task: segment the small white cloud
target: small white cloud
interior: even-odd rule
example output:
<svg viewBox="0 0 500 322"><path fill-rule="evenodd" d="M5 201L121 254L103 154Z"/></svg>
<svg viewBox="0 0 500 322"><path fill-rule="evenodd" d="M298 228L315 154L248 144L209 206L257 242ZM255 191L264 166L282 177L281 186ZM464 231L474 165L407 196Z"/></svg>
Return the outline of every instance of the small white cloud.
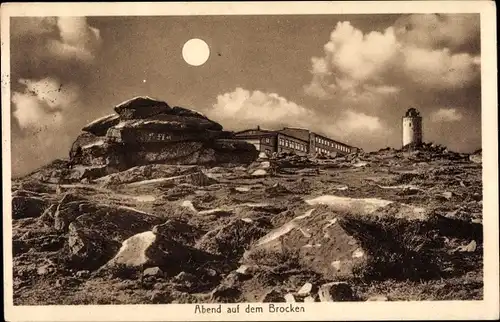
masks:
<svg viewBox="0 0 500 322"><path fill-rule="evenodd" d="M237 87L233 92L229 92L218 96L217 101L211 110L207 112L209 116L222 123L229 128L234 129L241 129L249 127L254 127L258 125L271 128L283 126L297 126L310 125L312 120L316 117L313 112L274 93L267 93L260 91L251 91Z"/></svg>
<svg viewBox="0 0 500 322"><path fill-rule="evenodd" d="M40 128L50 126L58 126L62 123L64 116L64 112L69 109L75 108L78 103L79 93L77 87L70 85L61 85L57 80L50 78L46 78L38 81L21 79L19 83L25 86L24 92L13 92L12 97L12 101L14 105L13 115L18 121L21 128Z"/></svg>
<svg viewBox="0 0 500 322"><path fill-rule="evenodd" d="M360 134L368 132L376 132L384 130L384 127L379 117L367 115L367 114L350 110L346 110L340 118L337 123L338 127L349 133L358 133Z"/></svg>
<svg viewBox="0 0 500 322"><path fill-rule="evenodd" d="M440 108L440 109L431 114L431 121L434 122L456 122L462 120L463 117L461 113L454 108Z"/></svg>

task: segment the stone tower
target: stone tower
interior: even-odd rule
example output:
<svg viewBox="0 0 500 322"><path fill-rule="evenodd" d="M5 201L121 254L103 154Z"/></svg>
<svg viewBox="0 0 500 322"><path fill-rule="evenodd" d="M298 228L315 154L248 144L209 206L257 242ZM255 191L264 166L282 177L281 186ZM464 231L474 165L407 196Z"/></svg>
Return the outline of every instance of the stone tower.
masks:
<svg viewBox="0 0 500 322"><path fill-rule="evenodd" d="M422 118L419 112L414 108L408 109L403 118L403 128L402 143L403 147L410 145L417 146L422 144Z"/></svg>

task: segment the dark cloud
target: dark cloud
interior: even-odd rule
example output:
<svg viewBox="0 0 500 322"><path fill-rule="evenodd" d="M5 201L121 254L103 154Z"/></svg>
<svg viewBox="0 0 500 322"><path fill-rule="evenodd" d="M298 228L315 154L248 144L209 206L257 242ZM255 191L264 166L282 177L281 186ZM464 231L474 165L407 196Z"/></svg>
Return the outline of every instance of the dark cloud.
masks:
<svg viewBox="0 0 500 322"><path fill-rule="evenodd" d="M82 95L82 89L90 80L92 65L100 46L101 41L99 31L88 24L85 17L13 17L11 21L11 94L12 106L11 111L13 162L13 173L23 173L59 157L67 155L61 147L67 147L71 142L71 136L76 135L75 118L83 108L86 95Z"/></svg>

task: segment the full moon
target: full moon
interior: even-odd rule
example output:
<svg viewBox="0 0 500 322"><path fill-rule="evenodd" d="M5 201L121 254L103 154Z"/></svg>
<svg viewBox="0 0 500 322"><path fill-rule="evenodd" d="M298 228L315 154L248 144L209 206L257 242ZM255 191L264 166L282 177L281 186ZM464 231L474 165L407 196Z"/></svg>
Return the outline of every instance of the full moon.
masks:
<svg viewBox="0 0 500 322"><path fill-rule="evenodd" d="M200 66L204 64L208 59L210 55L210 51L209 47L206 42L200 39L191 39L187 41L184 45L182 49L182 55L184 59L189 65L196 66Z"/></svg>

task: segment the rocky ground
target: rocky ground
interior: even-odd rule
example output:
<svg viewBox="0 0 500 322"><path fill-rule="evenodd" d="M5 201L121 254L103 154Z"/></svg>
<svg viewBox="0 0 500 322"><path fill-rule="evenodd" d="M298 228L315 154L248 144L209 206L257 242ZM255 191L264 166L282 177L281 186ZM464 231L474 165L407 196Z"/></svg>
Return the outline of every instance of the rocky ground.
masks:
<svg viewBox="0 0 500 322"><path fill-rule="evenodd" d="M261 159L248 166L209 167L172 165L145 165L92 180L68 183L52 183L40 179L67 167L67 162L59 160L28 176L13 180L13 267L14 301L16 305L251 302L405 300L448 300L481 299L483 291L482 188L480 155L456 154L439 147L427 146L423 150L410 152L389 149L334 158L310 158L284 155L270 159Z"/></svg>

